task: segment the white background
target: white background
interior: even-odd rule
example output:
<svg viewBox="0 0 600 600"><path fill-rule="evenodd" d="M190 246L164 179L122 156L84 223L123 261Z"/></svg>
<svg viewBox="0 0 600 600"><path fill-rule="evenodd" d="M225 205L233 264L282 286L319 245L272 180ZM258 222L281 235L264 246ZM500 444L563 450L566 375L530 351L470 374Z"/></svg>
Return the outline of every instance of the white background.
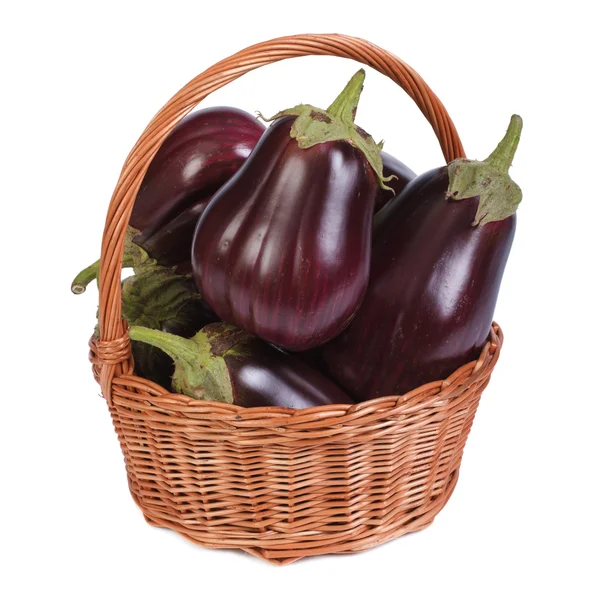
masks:
<svg viewBox="0 0 600 600"><path fill-rule="evenodd" d="M37 598L344 598L598 598L599 362L598 336L599 208L598 36L592 2L410 2L258 2L171 2L18 2L2 8L1 184L2 328L1 486L3 558L0 595L6 599ZM75 273L98 256L106 208L125 156L153 114L187 81L219 59L256 42L288 33L339 32L363 37L397 54L421 73L448 108L471 158L484 158L499 141L513 112L521 113L525 126L512 173L524 192L517 233L495 315L507 336L502 356L478 412L466 449L458 487L449 503L430 528L359 555L312 558L280 569L240 552L201 549L169 531L148 526L128 493L123 461L106 406L91 375L86 346L94 321L97 296L93 287L82 298L71 295L68 284ZM205 105L228 104L268 114L302 101L326 107L359 65L341 59L313 58L290 61L256 71L209 98ZM439 165L443 158L428 124L404 94L381 75L369 70L357 121L417 172Z"/></svg>

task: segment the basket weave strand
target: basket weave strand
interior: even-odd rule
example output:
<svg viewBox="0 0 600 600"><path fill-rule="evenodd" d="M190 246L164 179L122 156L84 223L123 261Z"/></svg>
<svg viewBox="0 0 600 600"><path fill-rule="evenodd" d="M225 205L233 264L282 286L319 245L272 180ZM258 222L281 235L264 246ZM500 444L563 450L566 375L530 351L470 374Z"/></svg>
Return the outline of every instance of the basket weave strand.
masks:
<svg viewBox="0 0 600 600"><path fill-rule="evenodd" d="M139 186L153 156L169 132L207 95L255 68L288 58L311 55L338 56L357 60L390 77L406 91L430 122L447 162L464 155L460 139L444 107L420 76L400 59L365 40L336 34L290 36L260 43L215 64L185 86L157 113L127 157L108 209L101 251L99 321L101 338L90 340L90 359L110 411L124 456L131 493L149 523L169 528L206 547L239 548L277 564L286 564L309 555L358 552L429 525L450 497L457 480L462 453L482 391L488 383L502 344L502 332L495 323L479 359L460 368L446 380L429 383L400 397L380 398L354 405L335 405L299 410L271 407L247 409L170 393L154 383L134 375L129 341L121 313L121 264L125 232Z"/></svg>

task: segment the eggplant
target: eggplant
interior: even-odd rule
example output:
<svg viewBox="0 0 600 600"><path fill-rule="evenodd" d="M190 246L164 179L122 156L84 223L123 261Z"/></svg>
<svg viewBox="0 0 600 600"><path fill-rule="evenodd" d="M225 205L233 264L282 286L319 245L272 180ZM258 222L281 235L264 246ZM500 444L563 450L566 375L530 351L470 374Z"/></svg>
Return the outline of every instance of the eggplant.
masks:
<svg viewBox="0 0 600 600"><path fill-rule="evenodd" d="M121 282L122 301L121 310L123 318L131 325L151 327L187 338L192 337L198 329L210 323L218 321L218 317L213 313L200 296L191 275L183 275L176 273L174 268L160 266L140 247L133 242L136 230L128 228L124 245L123 266L133 268L134 274ZM171 359L159 349L139 342L131 342L132 354L134 361L134 374L152 380L168 390L173 374L173 365ZM72 282L71 289L76 295L84 292L88 283L97 278L100 260L79 273ZM98 325L94 335L99 336Z"/></svg>
<svg viewBox="0 0 600 600"><path fill-rule="evenodd" d="M357 400L403 394L423 384L445 378L462 365L478 357L489 333L502 278L515 233L517 208L522 195L520 190L507 174L520 137L522 122L515 114L505 137L491 156L482 162L460 159L445 167L434 169L417 177L375 217L371 277L363 303L349 327L338 337L321 348L321 359L327 373Z"/></svg>
<svg viewBox="0 0 600 600"><path fill-rule="evenodd" d="M266 129L255 117L239 109L228 107L213 107L194 112L183 119L165 139L149 166L137 195L130 219L130 226L141 232L133 239L163 266L177 266L181 272L191 272L190 250L193 234L198 219L215 193L244 163Z"/></svg>
<svg viewBox="0 0 600 600"><path fill-rule="evenodd" d="M191 274L191 244L197 221L216 192L244 163L266 129L255 117L241 110L230 107L215 107L201 110L186 116L167 136L149 165L135 200L128 228L129 250L134 251L132 256L124 256L123 267L140 264L140 255L163 266L172 266L181 274ZM72 285L73 293L79 294L84 292L88 284L96 278L100 262L98 260L78 274Z"/></svg>
<svg viewBox="0 0 600 600"><path fill-rule="evenodd" d="M327 112L305 104L278 114L245 164L215 196L199 220L192 245L193 274L201 294L219 317L279 347L293 351L305 350L320 345L339 334L349 323L361 302L368 283L373 211L379 183L383 181L380 149L369 135L352 122L365 77L362 69L351 80Z"/></svg>
<svg viewBox="0 0 600 600"><path fill-rule="evenodd" d="M200 327L219 320L202 299L191 276L176 273L174 268L161 267L140 247L132 241L137 231L129 227L124 244L123 267L133 268L134 274L121 282L121 309L123 318L131 325L147 326L185 337L192 337ZM136 375L149 379L168 389L173 371L172 361L160 350L144 344L132 342L132 353L134 361L134 371ZM77 275L70 286L74 294L80 294L84 292L88 283L97 279L100 261L95 262ZM99 336L98 325L94 335Z"/></svg>
<svg viewBox="0 0 600 600"><path fill-rule="evenodd" d="M204 327L190 340L161 331L138 326L130 327L129 332L132 343L145 343L159 348L170 356L174 364L174 372L171 386L173 390L197 399L207 399L247 407L278 406L299 409L332 404L351 404L350 398L331 381L296 358L281 351L232 325L225 323L214 323Z"/></svg>
<svg viewBox="0 0 600 600"><path fill-rule="evenodd" d="M381 154L383 169L383 174L389 179L388 184L390 189L379 188L375 201L375 213L379 212L382 208L404 189L409 182L416 177L416 173L398 159L386 152L382 151Z"/></svg>
<svg viewBox="0 0 600 600"><path fill-rule="evenodd" d="M219 319L207 309L196 289L191 277L177 274L171 269L159 266L150 266L135 270L135 274L122 282L122 315L129 325L150 327L186 338L192 337L202 327ZM132 341L132 350L135 374L153 381L169 390L174 369L171 359L161 349L138 342Z"/></svg>

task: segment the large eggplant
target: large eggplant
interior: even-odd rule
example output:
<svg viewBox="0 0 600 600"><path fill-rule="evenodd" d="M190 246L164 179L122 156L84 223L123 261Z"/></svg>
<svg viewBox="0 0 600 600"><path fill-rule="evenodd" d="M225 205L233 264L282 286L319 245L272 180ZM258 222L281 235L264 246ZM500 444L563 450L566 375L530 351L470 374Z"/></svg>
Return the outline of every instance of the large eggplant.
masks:
<svg viewBox="0 0 600 600"><path fill-rule="evenodd" d="M381 154L383 169L383 175L389 179L388 184L389 188L379 187L375 202L375 213L379 212L382 208L396 196L401 193L411 180L415 178L416 174L408 167L398 159L386 152L382 151Z"/></svg>
<svg viewBox="0 0 600 600"><path fill-rule="evenodd" d="M159 348L170 356L174 364L172 387L175 391L197 399L206 399L233 404L244 407L280 406L298 409L335 403L350 404L352 400L331 381L296 358L288 355L232 325L224 323L215 323L204 327L190 340L158 330L134 326L128 332L135 343L145 343Z"/></svg>
<svg viewBox="0 0 600 600"><path fill-rule="evenodd" d="M476 359L489 333L501 281L516 227L516 208L521 199L521 191L507 175L520 135L521 119L514 115L505 138L486 161L479 162L460 159L445 167L432 170L416 178L376 216L374 227L371 277L365 298L351 325L337 338L324 346L321 355L326 371L357 400L404 393L422 384L445 378L464 363Z"/></svg>
<svg viewBox="0 0 600 600"><path fill-rule="evenodd" d="M179 267L182 272L190 272L190 251L193 234L198 219L215 193L244 163L266 129L255 117L239 109L228 107L215 107L197 111L184 118L166 138L150 164L137 195L129 224L140 232L134 240L162 265Z"/></svg>
<svg viewBox="0 0 600 600"><path fill-rule="evenodd" d="M194 236L192 257L195 280L204 298L220 318L287 350L303 350L320 345L340 333L352 319L365 293L369 272L372 218L379 181L383 180L380 150L371 137L352 123L364 79L364 71L359 71L327 111L304 105L279 113L243 167L216 195L200 219Z"/></svg>

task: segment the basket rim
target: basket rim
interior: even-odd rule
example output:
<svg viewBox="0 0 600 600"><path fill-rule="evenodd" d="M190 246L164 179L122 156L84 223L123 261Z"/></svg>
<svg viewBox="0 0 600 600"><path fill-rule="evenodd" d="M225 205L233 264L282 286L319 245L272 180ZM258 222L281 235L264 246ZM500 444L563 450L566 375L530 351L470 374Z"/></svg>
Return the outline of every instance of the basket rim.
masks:
<svg viewBox="0 0 600 600"><path fill-rule="evenodd" d="M191 419L225 421L236 427L255 427L268 420L270 427L293 424L306 426L310 423L318 423L320 427L341 424L345 418L359 418L373 413L377 419L382 412L393 410L396 417L407 416L454 397L459 398L464 390L489 376L498 360L504 337L499 325L493 321L488 338L478 359L466 363L457 369L445 379L426 383L402 395L390 395L349 404L334 404L298 409L275 406L255 407L249 408L206 399L194 399L182 394L172 393L150 380L134 375L132 371L115 377L112 382L114 389L111 400L120 405L133 407L142 403L146 409L179 413L183 410L186 414L180 417L184 422ZM93 337L90 343L92 363L100 362L94 358L95 341ZM467 379L463 381L463 376L470 371Z"/></svg>

